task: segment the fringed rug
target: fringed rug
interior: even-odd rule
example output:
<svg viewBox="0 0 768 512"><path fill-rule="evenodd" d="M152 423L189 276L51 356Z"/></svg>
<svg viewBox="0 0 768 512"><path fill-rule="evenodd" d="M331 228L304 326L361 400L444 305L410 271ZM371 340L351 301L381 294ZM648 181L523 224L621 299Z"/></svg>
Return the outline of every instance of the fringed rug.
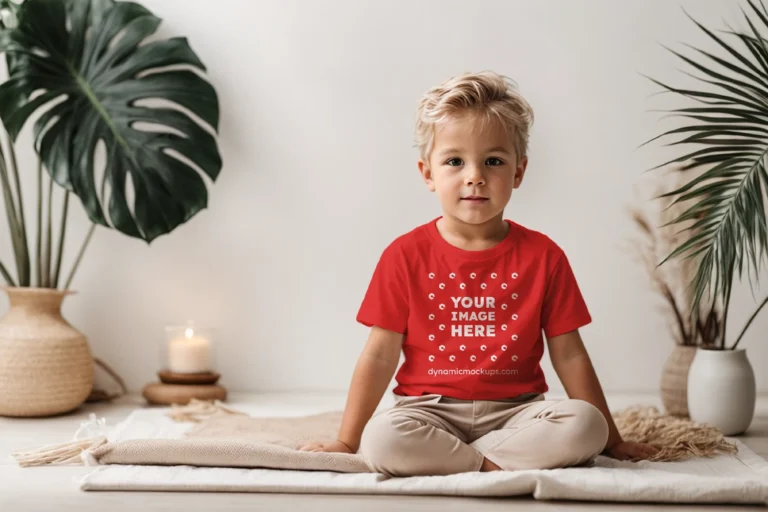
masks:
<svg viewBox="0 0 768 512"><path fill-rule="evenodd" d="M446 476L394 478L371 472L360 455L304 452L295 449L310 440L334 439L341 419L340 410L305 416L277 417L251 417L247 406L233 407L218 403L194 402L190 406L136 411L107 439L103 437L14 454L21 465L82 462L99 467L79 482L82 490L188 491L436 495L500 497L531 494L538 499L586 500L636 502L719 503L768 503L768 463L735 439L724 438L716 429L663 415L651 407L632 407L614 415L624 439L654 443L662 449L653 461L623 462L600 456L592 467L506 472L468 473Z"/></svg>

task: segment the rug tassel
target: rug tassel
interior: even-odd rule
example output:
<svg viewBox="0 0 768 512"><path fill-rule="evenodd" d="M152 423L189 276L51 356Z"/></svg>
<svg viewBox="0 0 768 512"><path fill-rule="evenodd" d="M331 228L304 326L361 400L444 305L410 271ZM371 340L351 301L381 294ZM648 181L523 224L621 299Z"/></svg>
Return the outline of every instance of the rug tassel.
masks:
<svg viewBox="0 0 768 512"><path fill-rule="evenodd" d="M107 442L107 438L103 436L56 444L29 451L21 451L12 453L12 457L16 460L21 467L28 467L46 465L58 465L71 464L82 465L81 453L85 450L90 450L99 447Z"/></svg>
<svg viewBox="0 0 768 512"><path fill-rule="evenodd" d="M97 418L95 414L91 413L88 420L83 421L73 437L72 441L50 445L32 450L15 452L11 454L21 467L28 467L46 465L63 465L67 464L78 465L83 465L82 454L103 445L109 442L105 433L106 418Z"/></svg>
<svg viewBox="0 0 768 512"><path fill-rule="evenodd" d="M666 462L683 460L692 457L711 457L721 454L734 454L738 452L737 446L725 438L721 431L709 425L694 422L689 419L675 417L663 414L656 408L651 406L632 406L614 415L615 422L624 440L653 444L661 450L648 460L656 462Z"/></svg>

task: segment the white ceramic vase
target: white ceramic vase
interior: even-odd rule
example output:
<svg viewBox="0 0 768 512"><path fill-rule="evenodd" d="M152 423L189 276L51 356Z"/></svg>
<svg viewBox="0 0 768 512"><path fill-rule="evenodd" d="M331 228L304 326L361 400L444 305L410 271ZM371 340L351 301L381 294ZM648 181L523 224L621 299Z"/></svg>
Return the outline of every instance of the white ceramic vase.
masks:
<svg viewBox="0 0 768 512"><path fill-rule="evenodd" d="M687 391L688 408L691 420L709 424L720 429L724 435L735 435L743 433L749 426L753 418L756 400L756 384L753 369L747 357L745 349L729 350L710 350L698 347L689 371Z"/></svg>

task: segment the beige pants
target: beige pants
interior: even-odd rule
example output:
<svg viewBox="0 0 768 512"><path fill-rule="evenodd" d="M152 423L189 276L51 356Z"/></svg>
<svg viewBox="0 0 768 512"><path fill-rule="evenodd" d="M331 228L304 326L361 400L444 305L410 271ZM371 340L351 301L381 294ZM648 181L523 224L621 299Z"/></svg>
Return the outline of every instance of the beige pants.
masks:
<svg viewBox="0 0 768 512"><path fill-rule="evenodd" d="M593 405L581 400L545 401L542 394L498 401L462 400L431 394L407 397L396 396L396 406L375 414L365 427L361 440L360 451L373 471L393 476L440 475L478 471L485 457L504 470L549 469L590 463L605 447L608 435L608 426L603 414Z"/></svg>

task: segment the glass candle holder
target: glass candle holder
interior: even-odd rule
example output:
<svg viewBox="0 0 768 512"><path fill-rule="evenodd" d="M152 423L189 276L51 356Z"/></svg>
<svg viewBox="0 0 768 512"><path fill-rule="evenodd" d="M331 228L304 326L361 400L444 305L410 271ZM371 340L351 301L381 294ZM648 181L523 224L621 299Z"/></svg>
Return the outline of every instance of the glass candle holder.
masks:
<svg viewBox="0 0 768 512"><path fill-rule="evenodd" d="M165 343L162 352L163 356L162 360L164 368L173 373L209 373L215 371L216 361L216 346L214 340L214 330L209 327L202 327L189 323L187 325L166 327Z"/></svg>

